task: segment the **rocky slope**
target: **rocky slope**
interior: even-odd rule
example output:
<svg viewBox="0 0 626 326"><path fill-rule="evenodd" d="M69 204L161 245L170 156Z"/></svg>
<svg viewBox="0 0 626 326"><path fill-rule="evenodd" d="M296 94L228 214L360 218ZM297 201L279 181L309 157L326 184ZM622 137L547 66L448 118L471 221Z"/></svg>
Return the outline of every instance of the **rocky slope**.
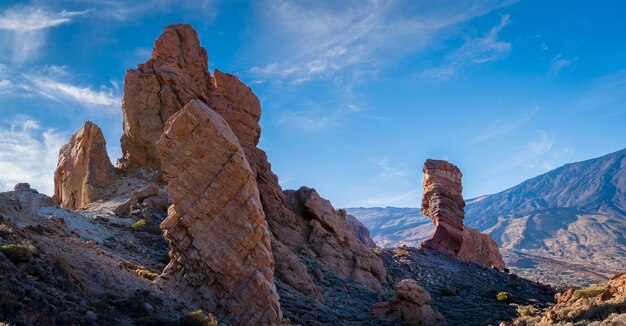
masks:
<svg viewBox="0 0 626 326"><path fill-rule="evenodd" d="M549 325L579 325L600 326L604 325L611 326L626 325L626 274L620 274L603 283L584 288L572 288L562 293L557 294L557 304L544 309L537 309L532 306L523 306L518 308L521 316L512 322L503 326Z"/></svg>
<svg viewBox="0 0 626 326"><path fill-rule="evenodd" d="M523 275L551 283L567 285L590 284L607 278L626 269L626 204L626 149L599 158L566 165L497 194L480 197L467 202L465 220L468 225L492 236L500 246L507 265ZM349 213L359 218L370 230L374 241L381 246L395 246L400 244L417 245L430 233L429 219L416 209L404 208L348 208Z"/></svg>

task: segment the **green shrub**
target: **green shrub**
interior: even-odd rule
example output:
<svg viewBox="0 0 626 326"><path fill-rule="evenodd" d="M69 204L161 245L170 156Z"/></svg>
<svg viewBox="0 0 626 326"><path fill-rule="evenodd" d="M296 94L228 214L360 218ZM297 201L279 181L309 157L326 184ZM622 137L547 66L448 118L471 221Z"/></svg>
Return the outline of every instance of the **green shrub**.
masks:
<svg viewBox="0 0 626 326"><path fill-rule="evenodd" d="M205 315L200 309L195 311L191 312L184 316L180 318L179 323L180 326L217 326L217 321L212 314Z"/></svg>
<svg viewBox="0 0 626 326"><path fill-rule="evenodd" d="M135 231L141 231L154 234L161 234L161 230L160 230L159 226L153 223L149 222L144 219L140 219L131 226L131 228Z"/></svg>
<svg viewBox="0 0 626 326"><path fill-rule="evenodd" d="M382 252L382 249L378 248L374 248L376 249L373 249L374 254L377 254L375 255L380 256Z"/></svg>
<svg viewBox="0 0 626 326"><path fill-rule="evenodd" d="M400 249L395 253L395 255L393 256L400 258L406 258L410 256L410 252L406 250Z"/></svg>
<svg viewBox="0 0 626 326"><path fill-rule="evenodd" d="M499 292L496 297L499 302L510 303L515 303L516 301L513 295L507 292Z"/></svg>
<svg viewBox="0 0 626 326"><path fill-rule="evenodd" d="M135 273L139 276L146 279L153 281L160 275L155 273L154 273L146 269L145 269L140 268L135 270Z"/></svg>
<svg viewBox="0 0 626 326"><path fill-rule="evenodd" d="M605 288L601 287L589 287L591 288L586 288L574 291L573 297L576 299L585 298L591 298L601 294L605 292Z"/></svg>
<svg viewBox="0 0 626 326"><path fill-rule="evenodd" d="M440 291L441 295L444 296L449 296L447 297L454 296L456 294L454 290L451 289L446 287L442 287Z"/></svg>
<svg viewBox="0 0 626 326"><path fill-rule="evenodd" d="M15 264L28 262L32 257L32 253L31 249L26 246L17 244L9 244L1 247L0 251L10 260Z"/></svg>

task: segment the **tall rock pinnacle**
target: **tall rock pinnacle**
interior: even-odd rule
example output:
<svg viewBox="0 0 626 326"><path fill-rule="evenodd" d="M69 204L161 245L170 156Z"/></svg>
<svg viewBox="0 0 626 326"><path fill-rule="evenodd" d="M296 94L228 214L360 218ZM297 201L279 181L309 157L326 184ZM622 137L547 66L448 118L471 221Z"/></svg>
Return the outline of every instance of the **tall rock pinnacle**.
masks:
<svg viewBox="0 0 626 326"><path fill-rule="evenodd" d="M481 233L477 230L463 225L465 204L462 194L462 174L459 168L449 162L429 159L425 161L424 168L422 210L425 215L430 216L435 225L435 230L431 238L423 242L421 245L467 262L476 263L488 267L505 268L504 262L497 244L489 235Z"/></svg>
<svg viewBox="0 0 626 326"><path fill-rule="evenodd" d="M279 298L273 281L274 265L270 244L270 235L253 173L237 138L223 118L200 101L194 100L169 119L165 126L165 132L157 143L164 179L167 183L166 190L173 200L167 219L160 225L170 246L171 261L157 282L178 297L191 309L199 307L206 311L214 312L219 321L229 325L279 325L281 317Z"/></svg>
<svg viewBox="0 0 626 326"><path fill-rule="evenodd" d="M151 57L147 62L127 71L124 82L124 90L122 106L123 114L123 133L121 138L122 154L119 164L121 168L130 172L145 171L154 171L160 169L159 157L155 145L162 133L166 121L190 101L196 99L208 103L210 93L214 88L208 69L207 51L200 45L196 32L191 25L182 24L167 26L165 31L156 41Z"/></svg>
<svg viewBox="0 0 626 326"><path fill-rule="evenodd" d="M452 256L456 256L460 250L463 239L463 229L464 209L465 203L462 196L462 174L459 168L448 162L440 160L434 160L428 159L424 164L424 168L422 208L423 213L432 219L436 228L431 238L423 242L422 245Z"/></svg>
<svg viewBox="0 0 626 326"><path fill-rule="evenodd" d="M104 188L112 183L115 175L114 167L111 163L107 153L105 140L101 128L88 120L70 139L60 150L58 163L54 175L54 192L53 199L60 206L71 209L78 209L101 198L104 193Z"/></svg>

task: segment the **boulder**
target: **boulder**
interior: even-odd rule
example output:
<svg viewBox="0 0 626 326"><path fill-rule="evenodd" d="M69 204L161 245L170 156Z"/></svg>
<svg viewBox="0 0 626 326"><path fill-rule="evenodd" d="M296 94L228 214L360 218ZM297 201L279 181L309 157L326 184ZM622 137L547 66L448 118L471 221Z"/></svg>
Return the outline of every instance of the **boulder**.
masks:
<svg viewBox="0 0 626 326"><path fill-rule="evenodd" d="M159 188L153 185L149 185L133 193L130 198L123 203L119 205L114 209L114 213L118 216L126 216L130 214L131 210L131 206L136 205L142 203L146 203L148 207L153 207L161 209L165 209L167 204L167 196L160 194Z"/></svg>
<svg viewBox="0 0 626 326"><path fill-rule="evenodd" d="M502 270L506 267L497 244L493 238L487 234L481 233L478 230L465 226L463 240L458 256L463 261L476 263L488 267L493 267Z"/></svg>
<svg viewBox="0 0 626 326"><path fill-rule="evenodd" d="M53 198L56 203L62 207L75 210L102 198L106 193L105 188L113 183L115 176L115 170L109 159L106 148L106 143L101 129L93 123L88 121L70 139L60 150L58 163L54 175L54 193Z"/></svg>
<svg viewBox="0 0 626 326"><path fill-rule="evenodd" d="M395 297L388 302L376 303L370 309L371 314L376 315L380 318L395 324L411 326L432 326L447 325L444 317L432 307L432 300L430 294L424 289L413 279L405 279L400 281L394 286L395 292Z"/></svg>
<svg viewBox="0 0 626 326"><path fill-rule="evenodd" d="M226 122L215 112L198 100L193 100L169 119L165 126L165 132L157 143L166 189L172 200L167 217L160 226L170 247L171 260L156 283L177 297L190 309L199 308L213 313L221 323L232 325L279 325L282 315L274 282L274 262L270 245L271 237L267 226L254 176L238 140Z"/></svg>

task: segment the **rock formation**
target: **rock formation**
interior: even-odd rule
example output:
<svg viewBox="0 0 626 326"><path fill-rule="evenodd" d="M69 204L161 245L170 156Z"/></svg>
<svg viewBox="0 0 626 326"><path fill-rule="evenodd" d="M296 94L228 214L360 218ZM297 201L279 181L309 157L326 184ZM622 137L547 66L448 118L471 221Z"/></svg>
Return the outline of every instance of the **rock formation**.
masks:
<svg viewBox="0 0 626 326"><path fill-rule="evenodd" d="M252 171L237 138L223 118L200 101L194 100L169 119L165 126L165 130L157 144L164 179L167 183L166 190L173 200L167 219L160 225L170 246L171 260L158 281L165 289L174 293L190 308L199 307L206 311L213 312L220 321L229 325L278 325L281 318L279 300L273 280L274 266L270 244L270 236Z"/></svg>
<svg viewBox="0 0 626 326"><path fill-rule="evenodd" d="M160 166L159 157L155 145L162 133L165 124L171 116L192 100L199 99L207 104L212 87L212 80L209 74L206 50L200 46L196 31L189 25L173 25L166 27L165 31L156 41L151 57L146 63L138 65L137 69L129 69L125 76L122 108L123 112L123 132L121 140L122 150L122 157L119 163L121 168L130 172L158 170Z"/></svg>
<svg viewBox="0 0 626 326"><path fill-rule="evenodd" d="M431 218L435 225L435 230L431 238L423 242L422 246L430 248L450 256L455 257L467 262L476 263L485 266L503 269L505 265L497 244L489 235L481 233L478 230L463 226L465 201L462 196L462 174L459 168L449 162L429 159L425 162L424 169L422 208L423 213Z"/></svg>
<svg viewBox="0 0 626 326"><path fill-rule="evenodd" d="M167 27L164 33L157 40L150 60L127 73L125 81L123 102L124 128L122 139L123 156L119 166L132 174L142 175L160 169L160 161L155 145L163 130L164 122L193 98L199 100L216 112L227 122L245 153L256 181L266 219L274 239L275 246L276 274L286 283L310 297L321 299L321 291L313 282L298 254L304 248L312 247L310 253L315 255L315 250L332 251L335 261L326 260L321 262L335 272L346 278L365 281L369 287L378 289L385 278L385 271L379 258L355 238L347 225L330 206L327 219L339 219L341 227L336 228L319 222L315 214L304 216L289 209L287 201L264 151L256 147L260 136L260 127L258 123L261 113L260 102L251 90L235 76L215 70L214 77L209 75L206 51L200 45L196 33L190 25L173 25ZM311 246L309 236L314 228L316 235L326 234L328 245L323 247L321 237L316 246Z"/></svg>
<svg viewBox="0 0 626 326"><path fill-rule="evenodd" d="M395 297L389 301L375 304L369 309L371 313L379 317L395 324L415 326L432 326L447 325L443 316L431 307L432 301L430 294L424 289L413 279L405 279L400 281L394 286L395 292Z"/></svg>
<svg viewBox="0 0 626 326"><path fill-rule="evenodd" d="M493 238L486 234L482 233L475 229L465 226L464 229L463 241L458 256L462 261L477 263L484 266L490 267L494 267L501 270L505 268L505 264L497 244Z"/></svg>
<svg viewBox="0 0 626 326"><path fill-rule="evenodd" d="M302 186L298 191L288 190L284 192L289 208L309 223L300 232L309 236L303 238L308 250L312 251L323 264L343 277L355 280L372 289L381 289L381 282L385 281L386 273L382 261L358 239L353 232L345 214L339 214L332 206L329 201L324 199L313 189Z"/></svg>
<svg viewBox="0 0 626 326"><path fill-rule="evenodd" d="M115 170L109 159L106 148L106 143L101 129L96 125L88 121L70 139L60 150L58 163L54 175L54 201L63 208L78 209L101 198L104 194L104 188L111 184L115 176Z"/></svg>
<svg viewBox="0 0 626 326"><path fill-rule="evenodd" d="M422 243L423 246L431 248L448 255L454 256L459 253L463 239L463 229L464 209L465 203L462 196L462 174L459 168L449 162L438 160L433 160L427 159L424 165L422 209L423 213L432 219L436 227L432 237Z"/></svg>
<svg viewBox="0 0 626 326"><path fill-rule="evenodd" d="M344 209L340 209L339 212L340 216L345 215L347 220L358 239L369 248L376 248L377 246L375 242L371 238L370 232L369 232L368 228L355 217L351 215L348 215Z"/></svg>

